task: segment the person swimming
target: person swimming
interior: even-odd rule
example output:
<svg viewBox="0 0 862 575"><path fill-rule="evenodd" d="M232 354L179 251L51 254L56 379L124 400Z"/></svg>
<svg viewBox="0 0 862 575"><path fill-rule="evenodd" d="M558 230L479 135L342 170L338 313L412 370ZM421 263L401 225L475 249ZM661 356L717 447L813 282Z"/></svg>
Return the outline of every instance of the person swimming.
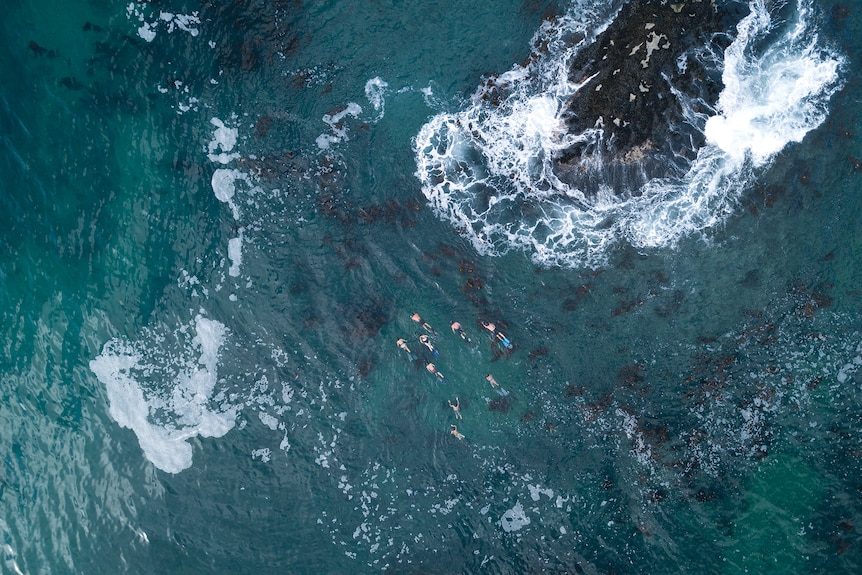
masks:
<svg viewBox="0 0 862 575"><path fill-rule="evenodd" d="M437 370L436 366L432 363L430 363L430 362L426 364L426 370L430 373L434 374L436 376L441 380L445 379L443 374Z"/></svg>
<svg viewBox="0 0 862 575"><path fill-rule="evenodd" d="M462 327L460 323L454 320L450 326L453 333L458 334L461 338L463 340L469 345L472 343L470 339L465 332Z"/></svg>
<svg viewBox="0 0 862 575"><path fill-rule="evenodd" d="M411 319L415 322L419 324L425 331L432 335L436 335L436 333L432 327L428 323L423 321L423 320L419 314L415 312L411 314Z"/></svg>
<svg viewBox="0 0 862 575"><path fill-rule="evenodd" d="M455 414L456 419L463 419L460 410L460 404L459 399L456 395L456 401L454 405L451 400L447 400L449 406Z"/></svg>
<svg viewBox="0 0 862 575"><path fill-rule="evenodd" d="M501 332L497 332L495 335L498 340L508 349L511 350L513 347L512 343L511 343L505 335Z"/></svg>
<svg viewBox="0 0 862 575"><path fill-rule="evenodd" d="M510 394L509 392L503 388L499 386L499 384L493 376L490 373L486 375L486 379L491 385L499 395L504 397Z"/></svg>
<svg viewBox="0 0 862 575"><path fill-rule="evenodd" d="M507 349L511 350L513 346L509 339L501 332L497 330L495 324L490 322L482 322L482 326L493 334L493 337L502 343Z"/></svg>
<svg viewBox="0 0 862 575"><path fill-rule="evenodd" d="M427 335L423 334L419 336L420 342L428 348L431 352L434 357L439 357L439 353L430 342L430 338Z"/></svg>
<svg viewBox="0 0 862 575"><path fill-rule="evenodd" d="M417 359L408 346L405 339L400 338L395 342L399 348L403 350L407 353L408 357L411 361Z"/></svg>
<svg viewBox="0 0 862 575"><path fill-rule="evenodd" d="M455 424L451 425L451 429L450 433L455 437L460 440L462 440L465 438L464 434L460 433L457 428Z"/></svg>

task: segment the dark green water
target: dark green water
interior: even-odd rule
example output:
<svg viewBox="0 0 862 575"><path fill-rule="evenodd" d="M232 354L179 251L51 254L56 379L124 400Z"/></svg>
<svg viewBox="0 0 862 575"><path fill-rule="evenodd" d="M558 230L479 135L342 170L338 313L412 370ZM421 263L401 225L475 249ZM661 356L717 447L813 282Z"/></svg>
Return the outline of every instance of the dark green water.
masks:
<svg viewBox="0 0 862 575"><path fill-rule="evenodd" d="M819 33L847 57L843 89L830 101L827 121L777 156L723 224L672 247L638 251L621 241L600 269L544 268L519 251L484 257L428 207L419 187L412 139L429 117L463 108L483 76L522 61L543 18L564 12L566 5L546 1L131 3L9 1L0 28L5 54L0 70L0 218L3 401L0 405L0 540L8 573L857 573L862 565L862 329L862 230L860 226L859 3L815 3ZM440 382L394 345L400 336L426 360L413 311L435 328ZM479 321L496 321L516 347L510 354L492 344ZM236 189L229 202L216 197L212 176L229 176ZM379 110L365 93L374 77L387 82ZM456 395L462 408L461 441L449 434ZM447 327L458 319L475 345L469 347ZM509 394L501 397L484 379L490 372ZM363 110L326 124L352 102Z"/></svg>

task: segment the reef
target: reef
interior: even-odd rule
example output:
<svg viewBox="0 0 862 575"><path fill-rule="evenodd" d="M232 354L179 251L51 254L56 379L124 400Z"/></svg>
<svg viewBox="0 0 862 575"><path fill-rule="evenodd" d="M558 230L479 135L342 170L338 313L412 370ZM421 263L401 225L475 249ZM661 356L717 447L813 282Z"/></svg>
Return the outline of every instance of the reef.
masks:
<svg viewBox="0 0 862 575"><path fill-rule="evenodd" d="M690 112L703 113L715 106L722 88L719 66L709 64L730 44L736 25L745 14L745 5L737 2L646 0L629 0L622 7L612 23L589 44L579 51L569 65L569 81L580 87L566 104L564 116L568 131L575 133L598 127L602 132L600 141L574 145L557 158L557 174L565 181L583 177L583 161L598 156L604 165L624 170L636 164L638 169L657 170L675 158L692 159L703 142L702 134L685 122L688 115L683 105L694 105ZM685 104L674 94L674 89L686 95ZM661 156L661 162L649 163L655 156Z"/></svg>

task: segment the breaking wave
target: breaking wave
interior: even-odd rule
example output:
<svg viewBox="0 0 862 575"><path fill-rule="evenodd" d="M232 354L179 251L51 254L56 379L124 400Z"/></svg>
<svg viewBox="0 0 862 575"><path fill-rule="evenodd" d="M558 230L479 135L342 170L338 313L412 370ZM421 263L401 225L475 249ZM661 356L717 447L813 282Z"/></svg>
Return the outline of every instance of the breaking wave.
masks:
<svg viewBox="0 0 862 575"><path fill-rule="evenodd" d="M842 85L843 56L820 40L810 0L771 5L758 0L749 3L749 12L738 24L723 54L710 44L688 54L723 80L718 102L710 106L698 96L670 87L684 115L684 132L695 133L700 144L688 155L670 151L657 158L663 167L656 173L655 159L635 148L619 159L641 178L609 178L599 155L583 156L576 168L586 174L602 174L602 178L568 178L561 176L557 161L572 147L601 147L603 135L602 125L576 133L566 129L566 104L583 87L569 79L569 62L612 22L600 3L576 2L564 16L544 23L531 42L536 50L528 61L501 75L485 80L462 111L437 114L421 128L414 141L417 171L423 192L439 217L455 226L482 254L499 255L514 249L526 251L539 265L593 268L605 264L610 248L624 240L639 249L672 247L682 238L722 223L734 210L741 194L787 144L799 141L826 118L830 98ZM684 59L677 60L680 74L686 74Z"/></svg>

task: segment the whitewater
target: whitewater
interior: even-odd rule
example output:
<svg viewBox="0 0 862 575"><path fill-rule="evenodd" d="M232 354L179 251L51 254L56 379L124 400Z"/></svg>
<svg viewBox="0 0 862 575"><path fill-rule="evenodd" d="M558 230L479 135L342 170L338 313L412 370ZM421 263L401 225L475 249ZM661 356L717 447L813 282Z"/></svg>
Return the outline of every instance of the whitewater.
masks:
<svg viewBox="0 0 862 575"><path fill-rule="evenodd" d="M580 133L569 133L564 126L565 101L577 97L581 85L568 80L569 61L614 19L603 14L599 4L574 3L563 17L544 24L531 42L548 48L531 54L530 61L496 77L488 77L461 111L439 113L423 126L415 138L417 173L423 192L440 218L452 224L481 254L499 254L521 249L540 265L595 269L607 263L612 247L624 241L638 249L673 248L681 238L708 231L724 222L737 208L740 199L779 152L825 121L830 99L843 85L844 56L819 39L811 0L799 0L794 6L757 1L749 3L749 13L732 33L733 39L722 55L706 46L692 54L707 68L720 72L724 86L714 110L695 96L671 88L685 114L686 127L701 133L706 141L692 160L678 155L665 158L665 173L648 178L636 188L626 187L629 182L606 180L590 191L567 183L557 176L554 163L561 153L577 143L603 146L601 124ZM580 162L582 172L601 172L600 158L591 155ZM488 101L490 92L504 95L500 101ZM685 73L685 58L679 58L680 72ZM636 165L640 157L625 158ZM645 42L652 37L644 30Z"/></svg>

